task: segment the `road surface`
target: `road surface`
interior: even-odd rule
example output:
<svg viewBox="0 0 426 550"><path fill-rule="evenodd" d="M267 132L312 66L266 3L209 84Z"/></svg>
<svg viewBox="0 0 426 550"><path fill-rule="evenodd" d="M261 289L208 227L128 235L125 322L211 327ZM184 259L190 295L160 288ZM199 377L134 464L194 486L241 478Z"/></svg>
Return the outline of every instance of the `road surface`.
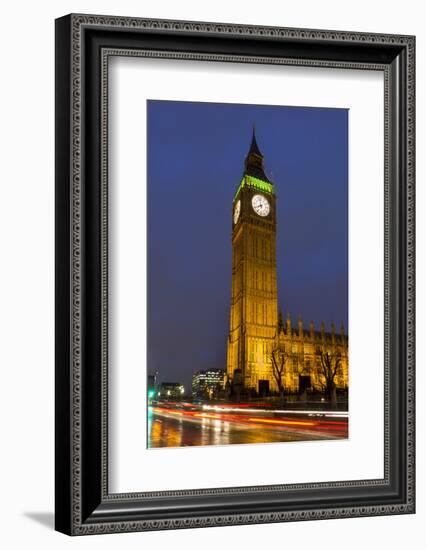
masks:
<svg viewBox="0 0 426 550"><path fill-rule="evenodd" d="M157 404L148 408L148 447L171 447L257 443L266 443L296 441L338 439L348 438L348 419L347 412L324 412L259 409L244 405L202 406L175 404Z"/></svg>

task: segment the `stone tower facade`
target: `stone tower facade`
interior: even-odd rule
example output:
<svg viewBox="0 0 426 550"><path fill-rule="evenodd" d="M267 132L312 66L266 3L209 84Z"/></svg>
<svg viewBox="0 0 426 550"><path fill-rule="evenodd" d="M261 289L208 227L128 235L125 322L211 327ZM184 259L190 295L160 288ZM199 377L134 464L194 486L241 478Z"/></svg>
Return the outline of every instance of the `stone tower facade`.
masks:
<svg viewBox="0 0 426 550"><path fill-rule="evenodd" d="M265 173L263 156L260 151L253 131L252 142L246 158L243 175L235 194L232 209L232 280L230 320L227 355L227 378L232 383L236 383L245 390L265 394L279 390L273 367L272 354L279 349L285 357L285 369L281 380L287 392L299 392L306 389L322 391L324 387L323 364L322 358L327 353L333 364L338 360L339 365L335 379L337 388L348 389L348 340L342 324L338 335L332 322L331 332L326 332L323 322L318 332L310 322L309 330L304 330L303 321L299 318L296 329L292 327L290 314L284 323L278 307L276 255L276 233L277 219L275 187Z"/></svg>
<svg viewBox="0 0 426 550"><path fill-rule="evenodd" d="M233 201L232 222L232 280L230 326L227 360L227 375L232 380L239 378L243 386L258 391L263 382L270 379L270 357L277 332L278 306L276 271L276 203L274 185L267 177L264 170L263 156L259 150L254 131L251 146L246 158L244 172Z"/></svg>

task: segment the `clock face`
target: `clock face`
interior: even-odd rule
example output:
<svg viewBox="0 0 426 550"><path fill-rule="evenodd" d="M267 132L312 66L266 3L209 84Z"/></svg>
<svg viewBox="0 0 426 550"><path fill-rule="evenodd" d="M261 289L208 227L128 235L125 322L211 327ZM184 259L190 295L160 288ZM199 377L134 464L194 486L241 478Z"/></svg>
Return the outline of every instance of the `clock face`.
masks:
<svg viewBox="0 0 426 550"><path fill-rule="evenodd" d="M254 211L260 216L265 217L269 214L270 210L270 206L268 200L262 195L254 195L252 198L252 206Z"/></svg>
<svg viewBox="0 0 426 550"><path fill-rule="evenodd" d="M233 219L234 223L235 224L236 224L239 218L241 207L241 202L242 201L238 200L235 206Z"/></svg>

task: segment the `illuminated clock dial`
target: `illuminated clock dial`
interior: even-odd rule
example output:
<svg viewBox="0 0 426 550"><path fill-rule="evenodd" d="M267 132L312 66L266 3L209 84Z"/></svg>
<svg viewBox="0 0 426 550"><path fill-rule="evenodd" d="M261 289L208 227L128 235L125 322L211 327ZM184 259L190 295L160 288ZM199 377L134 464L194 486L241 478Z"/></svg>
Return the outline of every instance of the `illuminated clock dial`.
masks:
<svg viewBox="0 0 426 550"><path fill-rule="evenodd" d="M241 207L241 202L242 201L238 200L235 206L234 210L234 214L233 218L234 224L236 224L239 218Z"/></svg>
<svg viewBox="0 0 426 550"><path fill-rule="evenodd" d="M268 200L262 195L254 195L252 198L252 206L254 211L260 216L265 217L269 214L270 210L270 206Z"/></svg>

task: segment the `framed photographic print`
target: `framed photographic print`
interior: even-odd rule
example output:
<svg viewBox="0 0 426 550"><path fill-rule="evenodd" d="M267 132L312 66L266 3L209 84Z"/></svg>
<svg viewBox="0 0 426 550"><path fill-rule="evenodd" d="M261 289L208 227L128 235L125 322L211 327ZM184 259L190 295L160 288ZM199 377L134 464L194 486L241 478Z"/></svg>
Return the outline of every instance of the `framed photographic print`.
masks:
<svg viewBox="0 0 426 550"><path fill-rule="evenodd" d="M413 36L388 35L72 14L56 20L56 530L72 535L411 513L415 511L414 490L414 217L415 41Z"/></svg>

